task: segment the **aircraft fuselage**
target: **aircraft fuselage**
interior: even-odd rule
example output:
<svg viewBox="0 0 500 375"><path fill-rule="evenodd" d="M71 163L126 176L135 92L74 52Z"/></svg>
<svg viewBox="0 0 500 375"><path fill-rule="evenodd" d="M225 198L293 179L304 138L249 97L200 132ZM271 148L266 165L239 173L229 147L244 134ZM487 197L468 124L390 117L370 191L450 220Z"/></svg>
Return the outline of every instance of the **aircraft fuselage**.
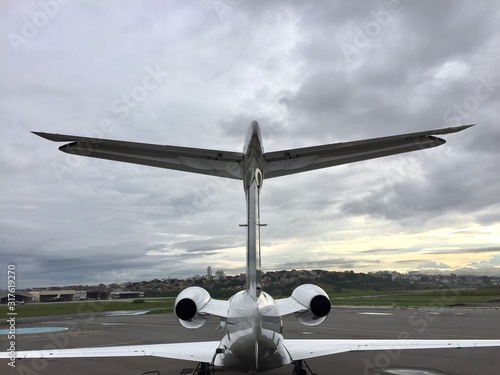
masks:
<svg viewBox="0 0 500 375"><path fill-rule="evenodd" d="M253 372L270 370L293 362L283 346L282 325L282 320L273 297L262 291L256 302L246 290L237 293L229 301L229 310L227 320L222 323L224 334L220 347L224 351L215 358L214 365L246 372Z"/></svg>

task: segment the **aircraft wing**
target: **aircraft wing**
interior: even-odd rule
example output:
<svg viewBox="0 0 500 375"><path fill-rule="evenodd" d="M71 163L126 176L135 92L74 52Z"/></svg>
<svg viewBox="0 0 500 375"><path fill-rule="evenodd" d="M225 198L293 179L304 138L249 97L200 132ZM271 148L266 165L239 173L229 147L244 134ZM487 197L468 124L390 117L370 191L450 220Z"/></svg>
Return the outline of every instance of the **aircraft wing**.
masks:
<svg viewBox="0 0 500 375"><path fill-rule="evenodd" d="M235 179L242 179L240 163L243 158L243 153L203 149L151 144L140 143L94 138L38 132L33 133L46 139L57 142L71 142L58 148L64 152L77 155L124 162L202 174Z"/></svg>
<svg viewBox="0 0 500 375"><path fill-rule="evenodd" d="M241 164L243 157L243 153L183 147L140 143L67 135L39 132L32 132L46 139L57 142L70 142L58 148L64 152L77 155L124 162L235 179L242 179L242 171ZM375 158L418 150L435 147L445 143L443 139L434 136L436 135L454 133L465 129L473 125L465 125L456 127L350 142L332 144L278 151L264 154L265 163L264 178L271 178Z"/></svg>
<svg viewBox="0 0 500 375"><path fill-rule="evenodd" d="M144 345L84 348L44 350L22 351L16 351L15 355L17 359L34 358L46 359L59 358L85 358L108 357L120 357L149 356L200 362L211 363L215 354L216 350L220 346L220 341L210 341L206 342L198 342ZM0 358L10 358L10 352L0 352Z"/></svg>
<svg viewBox="0 0 500 375"><path fill-rule="evenodd" d="M288 297L286 298L276 299L275 302L279 312L280 316L283 316L291 314L308 310L308 307L303 305L296 300L292 297Z"/></svg>
<svg viewBox="0 0 500 375"><path fill-rule="evenodd" d="M306 359L347 352L383 350L434 349L451 348L455 349L500 346L500 340L334 340L319 340L285 339L283 343L292 360ZM192 361L209 363L213 362L214 354L220 345L220 341L161 344L126 346L103 347L64 349L21 351L15 351L16 359L38 358L42 359L63 358L85 358L149 356ZM11 352L0 352L0 359L10 358Z"/></svg>
<svg viewBox="0 0 500 375"><path fill-rule="evenodd" d="M199 313L218 316L219 317L227 317L228 315L229 306L229 302L224 300L219 300L211 298L209 302L198 311Z"/></svg>
<svg viewBox="0 0 500 375"><path fill-rule="evenodd" d="M345 352L360 351L389 350L426 349L432 349L453 348L457 349L464 348L500 346L500 340L402 340L349 340L341 339L337 340L333 339L317 340L285 339L283 344L291 356L292 360L298 360L324 356Z"/></svg>
<svg viewBox="0 0 500 375"><path fill-rule="evenodd" d="M264 158L266 162L264 173L265 178L279 177L296 173L360 161L391 155L430 148L444 144L445 140L434 136L462 131L474 125L464 125L462 126L399 135L349 142L324 145L265 153Z"/></svg>

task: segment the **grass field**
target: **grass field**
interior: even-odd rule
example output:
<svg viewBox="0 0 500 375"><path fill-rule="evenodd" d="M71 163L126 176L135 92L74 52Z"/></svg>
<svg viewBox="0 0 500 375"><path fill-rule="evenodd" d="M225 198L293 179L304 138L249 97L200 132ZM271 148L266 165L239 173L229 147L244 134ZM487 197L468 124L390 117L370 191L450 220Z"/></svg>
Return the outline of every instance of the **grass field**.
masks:
<svg viewBox="0 0 500 375"><path fill-rule="evenodd" d="M447 307L465 305L483 305L488 303L500 305L500 289L495 288L489 289L450 289L423 291L363 291L355 290L342 293L330 294L332 305L345 305L364 306L368 305L375 306L392 306L392 305L405 307L414 306Z"/></svg>
<svg viewBox="0 0 500 375"><path fill-rule="evenodd" d="M164 298L160 299L132 300L123 301L119 300L99 301L69 302L35 303L21 305L17 305L15 310L18 318L26 317L41 316L76 314L88 314L104 312L119 311L147 310L152 309L165 309L166 313L168 310L173 311L173 307L175 299L171 298ZM7 306L4 305L0 307L0 314L7 317Z"/></svg>
<svg viewBox="0 0 500 375"><path fill-rule="evenodd" d="M372 291L346 290L341 293L330 293L332 305L371 306L392 306L405 307L416 306L447 307L465 305L473 306L478 305L500 306L500 288L482 289L449 289L425 291ZM124 301L120 300L104 301L67 302L16 305L17 318L28 317L73 314L88 314L115 311L150 310L153 314L173 312L174 298L161 298L159 299L131 300ZM7 306L3 304L0 308L0 315L7 317ZM1 320L0 324L5 324Z"/></svg>

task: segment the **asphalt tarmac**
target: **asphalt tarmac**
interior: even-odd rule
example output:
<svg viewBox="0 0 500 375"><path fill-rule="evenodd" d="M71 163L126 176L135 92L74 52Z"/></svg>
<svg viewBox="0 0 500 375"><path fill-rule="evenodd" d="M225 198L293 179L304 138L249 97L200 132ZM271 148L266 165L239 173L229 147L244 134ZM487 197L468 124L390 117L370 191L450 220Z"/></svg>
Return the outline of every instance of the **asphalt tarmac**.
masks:
<svg viewBox="0 0 500 375"><path fill-rule="evenodd" d="M293 316L284 318L284 338L299 338L322 339L334 338L353 339L396 339L402 335L414 339L500 339L500 308L477 308L393 309L336 307L320 327L306 327L297 322ZM42 349L47 346L53 348L149 344L215 340L220 338L220 332L215 332L219 322L215 317L210 319L205 326L197 330L189 330L181 327L173 314L141 315L123 315L108 313L95 313L91 312L77 315L25 319L17 322L16 328L43 327L67 327L65 331L16 335L16 350ZM500 375L500 347L488 348L391 351L346 353L308 360L308 364L318 375L380 375L384 374L417 375ZM104 358L92 359L16 360L16 368L8 367L8 360L0 360L0 374L47 375L71 374L76 375L139 375L149 371L157 371L161 374L180 374L184 368L193 368L196 364L190 362L146 357L136 358ZM265 373L271 375L292 375L292 365ZM0 348L5 351L9 346L7 335L0 335ZM237 373L216 368L216 373L228 375Z"/></svg>

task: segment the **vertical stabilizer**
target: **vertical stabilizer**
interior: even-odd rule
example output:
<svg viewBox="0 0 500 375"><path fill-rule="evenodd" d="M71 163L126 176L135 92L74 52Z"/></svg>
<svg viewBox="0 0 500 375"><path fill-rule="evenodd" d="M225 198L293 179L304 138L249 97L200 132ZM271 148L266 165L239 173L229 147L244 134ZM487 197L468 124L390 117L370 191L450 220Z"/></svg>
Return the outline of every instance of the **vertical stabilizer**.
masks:
<svg viewBox="0 0 500 375"><path fill-rule="evenodd" d="M247 205L247 255L246 278L246 289L252 298L256 300L260 292L261 266L260 251L260 224L259 201L260 190L263 182L262 168L264 159L263 156L260 131L257 122L253 121L248 130L244 151L243 170L243 179Z"/></svg>
<svg viewBox="0 0 500 375"><path fill-rule="evenodd" d="M260 189L255 178L246 191L247 201L247 267L246 272L247 290L252 298L257 299L260 291L261 266L260 247L259 198Z"/></svg>

